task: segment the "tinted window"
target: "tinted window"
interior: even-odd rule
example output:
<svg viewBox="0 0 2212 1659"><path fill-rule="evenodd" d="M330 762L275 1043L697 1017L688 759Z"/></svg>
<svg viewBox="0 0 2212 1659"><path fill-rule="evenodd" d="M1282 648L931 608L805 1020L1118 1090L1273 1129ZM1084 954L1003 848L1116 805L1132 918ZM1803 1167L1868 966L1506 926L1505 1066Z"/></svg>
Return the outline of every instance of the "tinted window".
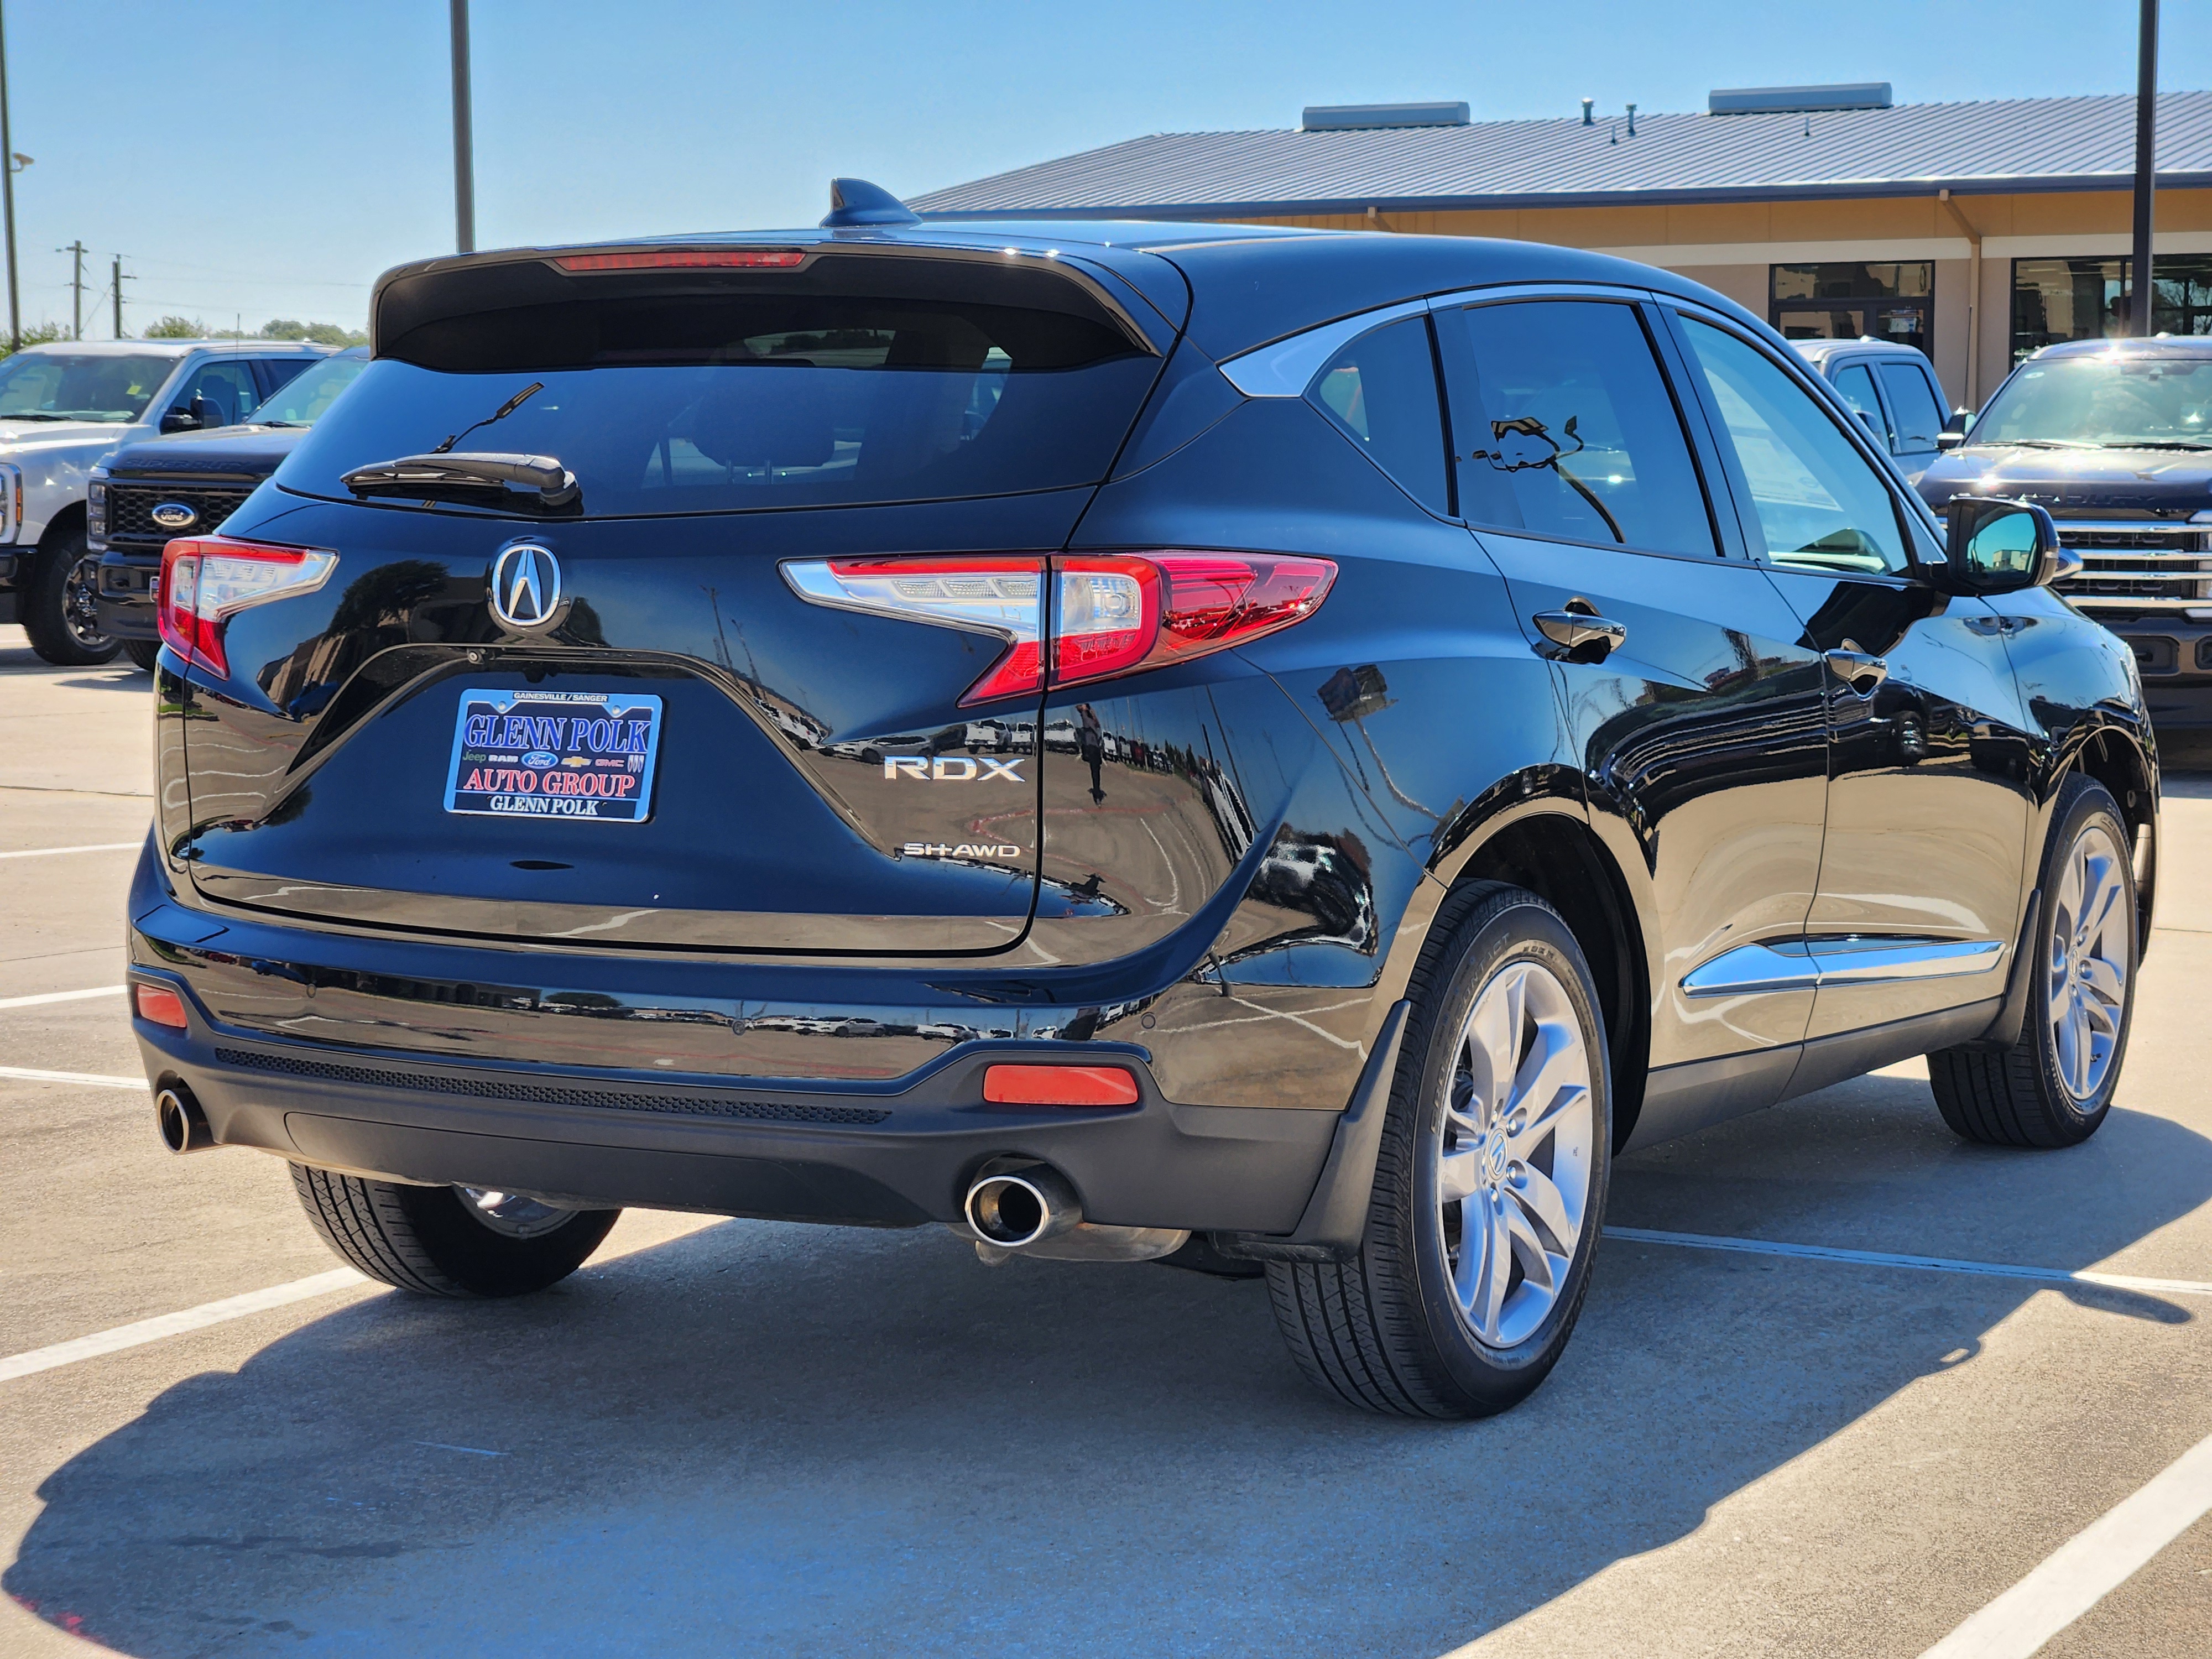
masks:
<svg viewBox="0 0 2212 1659"><path fill-rule="evenodd" d="M1865 419L1871 430L1881 434L1886 443L1893 443L1893 434L1889 431L1869 369L1864 364L1853 364L1838 370L1832 382L1848 406Z"/></svg>
<svg viewBox="0 0 2212 1659"><path fill-rule="evenodd" d="M310 356L292 356L256 360L265 392L271 393L282 388L320 359Z"/></svg>
<svg viewBox="0 0 2212 1659"><path fill-rule="evenodd" d="M1577 540L1709 556L1717 551L1704 495L1672 398L1636 311L1625 304L1547 301L1470 307L1462 312L1471 364L1454 384L1454 437L1462 454L1462 511L1473 519Z"/></svg>
<svg viewBox="0 0 2212 1659"><path fill-rule="evenodd" d="M232 425L246 421L258 405L260 393L249 361L233 358L207 362L193 372L182 387L170 398L170 407L191 413L195 398L203 401L202 426L208 428Z"/></svg>
<svg viewBox="0 0 2212 1659"><path fill-rule="evenodd" d="M123 423L137 420L176 364L174 357L94 354L24 352L0 362L0 419L85 420Z"/></svg>
<svg viewBox="0 0 2212 1659"><path fill-rule="evenodd" d="M578 478L592 516L958 497L1071 486L1102 477L1152 381L1158 362L1099 317L994 305L832 295L756 294L535 307L420 328L399 344L418 361L375 360L280 470L278 482L294 489L343 496L338 475L356 466L428 451L536 386L512 415L470 434L463 447L556 456Z"/></svg>
<svg viewBox="0 0 2212 1659"><path fill-rule="evenodd" d="M257 420L266 424L309 426L318 420L337 394L362 374L368 363L366 355L349 354L318 361L266 400L257 413Z"/></svg>
<svg viewBox="0 0 2212 1659"><path fill-rule="evenodd" d="M1904 454L1932 451L1944 423L1944 413L1926 374L1910 362L1887 362L1881 365L1880 374L1898 425L1897 451Z"/></svg>
<svg viewBox="0 0 2212 1659"><path fill-rule="evenodd" d="M1413 316L1375 330L1352 342L1326 367L1315 383L1310 395L1374 461L1425 505L1439 513L1449 512L1448 477L1436 370L1426 319Z"/></svg>
<svg viewBox="0 0 2212 1659"><path fill-rule="evenodd" d="M1808 391L1761 352L1737 337L1701 322L1686 319L1686 334L1707 379L1751 496L1765 549L1778 562L1867 574L1902 571L1908 564L1893 501L1881 477Z"/></svg>

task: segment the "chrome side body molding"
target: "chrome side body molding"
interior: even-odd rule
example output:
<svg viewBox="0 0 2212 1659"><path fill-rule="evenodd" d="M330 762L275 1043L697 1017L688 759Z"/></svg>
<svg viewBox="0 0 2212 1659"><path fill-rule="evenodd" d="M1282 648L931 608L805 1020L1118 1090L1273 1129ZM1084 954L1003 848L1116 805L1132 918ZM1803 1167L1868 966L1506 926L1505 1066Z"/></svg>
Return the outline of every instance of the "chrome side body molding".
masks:
<svg viewBox="0 0 2212 1659"><path fill-rule="evenodd" d="M1997 939L1965 940L1874 936L1838 936L1776 940L1737 946L1698 966L1680 981L1683 993L1691 997L1732 996L1839 986L1960 976L1994 972L2004 960L2006 944Z"/></svg>

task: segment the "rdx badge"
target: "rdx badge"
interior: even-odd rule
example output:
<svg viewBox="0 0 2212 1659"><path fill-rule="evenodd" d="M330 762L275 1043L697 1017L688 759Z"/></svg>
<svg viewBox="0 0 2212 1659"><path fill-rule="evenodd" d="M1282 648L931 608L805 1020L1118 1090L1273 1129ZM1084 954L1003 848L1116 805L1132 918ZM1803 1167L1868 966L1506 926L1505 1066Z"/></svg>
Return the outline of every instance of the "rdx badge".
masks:
<svg viewBox="0 0 2212 1659"><path fill-rule="evenodd" d="M1016 769L1019 761L955 756L925 760L919 757L887 757L883 763L886 781L903 776L927 781L1006 781L1019 784L1026 782Z"/></svg>

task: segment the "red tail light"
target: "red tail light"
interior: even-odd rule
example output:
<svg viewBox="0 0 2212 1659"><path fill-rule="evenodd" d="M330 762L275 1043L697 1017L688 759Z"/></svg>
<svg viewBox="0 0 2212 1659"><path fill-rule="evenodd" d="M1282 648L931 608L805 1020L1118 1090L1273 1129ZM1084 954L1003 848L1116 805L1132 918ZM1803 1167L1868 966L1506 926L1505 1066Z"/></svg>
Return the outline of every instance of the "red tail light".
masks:
<svg viewBox="0 0 2212 1659"><path fill-rule="evenodd" d="M181 658L226 678L230 677L222 638L229 617L258 605L315 591L327 580L338 559L337 554L325 550L246 542L217 536L173 539L166 545L159 580L158 626L162 641Z"/></svg>
<svg viewBox="0 0 2212 1659"><path fill-rule="evenodd" d="M179 994L173 990L140 983L133 987L137 1015L150 1023L180 1030L189 1029L189 1022Z"/></svg>
<svg viewBox="0 0 2212 1659"><path fill-rule="evenodd" d="M923 557L786 562L782 570L793 590L812 603L995 635L1006 643L999 658L960 699L962 707L1037 691L1044 683L1043 574L1053 573L1049 682L1056 686L1113 678L1238 646L1301 621L1320 605L1334 578L1335 566L1327 559L1284 555L1163 550L1125 554L1016 557Z"/></svg>
<svg viewBox="0 0 2212 1659"><path fill-rule="evenodd" d="M799 249L756 249L718 250L694 249L558 256L553 262L564 271L573 273L656 269L786 269L798 267L806 257Z"/></svg>

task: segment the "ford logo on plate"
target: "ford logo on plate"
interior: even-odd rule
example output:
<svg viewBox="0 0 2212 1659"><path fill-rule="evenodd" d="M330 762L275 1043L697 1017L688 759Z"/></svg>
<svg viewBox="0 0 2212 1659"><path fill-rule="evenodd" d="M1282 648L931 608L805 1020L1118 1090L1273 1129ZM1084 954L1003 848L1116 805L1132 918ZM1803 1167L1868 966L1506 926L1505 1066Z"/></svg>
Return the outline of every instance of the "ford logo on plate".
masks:
<svg viewBox="0 0 2212 1659"><path fill-rule="evenodd" d="M522 764L533 769L545 769L557 766L560 763L560 757L550 751L539 750L525 753L521 758Z"/></svg>
<svg viewBox="0 0 2212 1659"><path fill-rule="evenodd" d="M172 501L157 503L150 511L149 517L154 524L165 530L181 531L192 526L199 516L196 508L185 503Z"/></svg>

